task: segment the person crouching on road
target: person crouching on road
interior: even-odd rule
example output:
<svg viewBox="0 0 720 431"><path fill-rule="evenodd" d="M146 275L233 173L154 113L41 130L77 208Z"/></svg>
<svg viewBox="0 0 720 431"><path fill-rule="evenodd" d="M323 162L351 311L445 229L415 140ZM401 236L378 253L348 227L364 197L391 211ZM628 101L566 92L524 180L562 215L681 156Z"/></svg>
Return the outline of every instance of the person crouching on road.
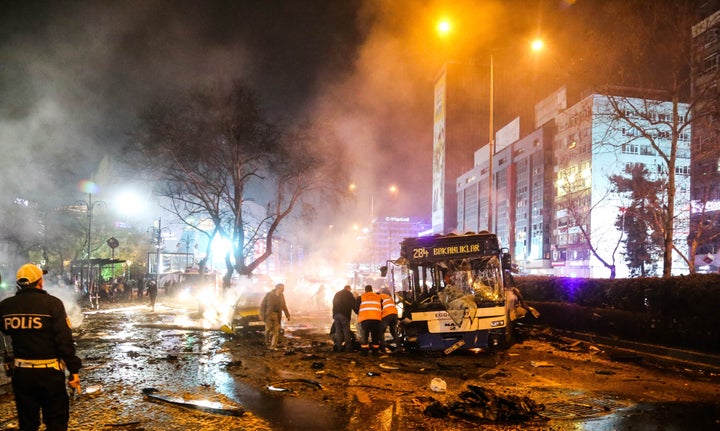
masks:
<svg viewBox="0 0 720 431"><path fill-rule="evenodd" d="M354 350L354 339L350 326L350 321L352 313L355 308L355 297L352 292L350 285L345 285L342 290L338 291L333 298L333 303L332 312L334 332L333 331L334 352L342 352L340 351L351 352Z"/></svg>
<svg viewBox="0 0 720 431"><path fill-rule="evenodd" d="M383 288L379 295L381 299L382 307L380 333L380 347L381 351L386 352L385 337L385 333L388 328L395 344L396 349L400 349L401 345L400 338L398 334L398 310L388 288Z"/></svg>
<svg viewBox="0 0 720 431"><path fill-rule="evenodd" d="M82 361L77 357L71 330L71 326L62 301L43 290L43 277L44 271L34 264L25 264L19 268L16 278L18 291L15 295L0 302L0 330L11 337L13 352L15 357L12 382L20 431L37 431L40 426L40 410L47 431L64 431L68 430L69 412L69 398L65 385L65 367L69 372L70 376L67 383L72 390L80 391L79 369Z"/></svg>
<svg viewBox="0 0 720 431"><path fill-rule="evenodd" d="M290 316L284 296L284 284L280 283L275 286L275 289L267 293L261 302L260 311L260 317L265 323L265 344L269 346L272 350L276 350L280 332L283 311L289 322Z"/></svg>
<svg viewBox="0 0 720 431"><path fill-rule="evenodd" d="M371 340L373 353L378 353L380 346L380 336L381 314L382 306L380 296L373 292L373 285L365 285L365 293L359 297L358 322L362 325L361 343L361 355L367 355L370 348L369 337Z"/></svg>

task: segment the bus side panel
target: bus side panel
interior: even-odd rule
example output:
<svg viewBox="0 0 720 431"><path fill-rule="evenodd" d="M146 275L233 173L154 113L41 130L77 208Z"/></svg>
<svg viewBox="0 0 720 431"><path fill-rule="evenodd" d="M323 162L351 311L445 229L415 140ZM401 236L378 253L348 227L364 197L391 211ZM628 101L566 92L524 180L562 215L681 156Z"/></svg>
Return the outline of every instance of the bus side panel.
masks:
<svg viewBox="0 0 720 431"><path fill-rule="evenodd" d="M428 332L432 333L445 334L461 332L504 328L507 325L506 310L504 306L498 306L494 307L480 308L476 310L475 317L471 318L467 309L464 317L459 327L451 318L447 311L439 311L415 312L411 313L411 320L417 322L423 321L427 322Z"/></svg>
<svg viewBox="0 0 720 431"><path fill-rule="evenodd" d="M442 351L451 347L461 340L465 343L457 350L480 349L484 349L489 347L489 330L476 330L478 331L460 332L444 334L430 333L426 333L418 335L417 340L417 348L424 351Z"/></svg>

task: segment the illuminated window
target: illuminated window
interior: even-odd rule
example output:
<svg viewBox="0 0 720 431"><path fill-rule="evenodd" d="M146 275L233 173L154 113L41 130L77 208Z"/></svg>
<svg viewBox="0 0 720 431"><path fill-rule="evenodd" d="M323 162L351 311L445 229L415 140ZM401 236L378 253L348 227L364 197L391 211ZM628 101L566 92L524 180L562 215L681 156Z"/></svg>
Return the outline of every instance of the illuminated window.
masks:
<svg viewBox="0 0 720 431"><path fill-rule="evenodd" d="M689 173L689 166L676 166L675 170L676 174L683 175L688 175Z"/></svg>

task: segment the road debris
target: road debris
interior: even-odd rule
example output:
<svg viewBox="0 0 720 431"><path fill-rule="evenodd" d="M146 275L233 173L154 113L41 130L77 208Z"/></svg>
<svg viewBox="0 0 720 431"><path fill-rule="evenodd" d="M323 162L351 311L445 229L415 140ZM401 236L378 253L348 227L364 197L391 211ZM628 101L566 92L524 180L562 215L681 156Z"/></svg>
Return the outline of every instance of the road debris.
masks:
<svg viewBox="0 0 720 431"><path fill-rule="evenodd" d="M459 394L460 400L444 405L431 398L431 404L425 408L425 414L437 418L444 418L451 415L467 420L481 422L486 421L510 423L524 422L535 419L547 420L539 413L545 408L528 397L510 396L501 396L492 390L473 385L468 385L468 390Z"/></svg>
<svg viewBox="0 0 720 431"><path fill-rule="evenodd" d="M198 410L211 413L234 416L241 416L245 414L245 410L239 406L205 399L195 399L184 396L164 393L155 388L143 388L142 392L148 400L166 403L190 409Z"/></svg>
<svg viewBox="0 0 720 431"><path fill-rule="evenodd" d="M445 355L449 355L450 354L461 347L466 344L464 340L462 339L461 339L443 351Z"/></svg>
<svg viewBox="0 0 720 431"><path fill-rule="evenodd" d="M380 363L379 366L380 368L388 370L399 370L399 367L395 366L392 366L384 364L385 363Z"/></svg>
<svg viewBox="0 0 720 431"><path fill-rule="evenodd" d="M430 389L434 392L445 392L447 389L447 383L442 379L437 377L432 379L430 385Z"/></svg>
<svg viewBox="0 0 720 431"><path fill-rule="evenodd" d="M292 392L291 389L287 388L279 387L273 385L269 385L268 384L267 389L273 392Z"/></svg>
<svg viewBox="0 0 720 431"><path fill-rule="evenodd" d="M301 378L295 379L285 379L274 382L266 386L268 390L278 392L293 392L292 389L286 388L277 385L292 383L300 383L322 390L323 386L318 382L314 380Z"/></svg>

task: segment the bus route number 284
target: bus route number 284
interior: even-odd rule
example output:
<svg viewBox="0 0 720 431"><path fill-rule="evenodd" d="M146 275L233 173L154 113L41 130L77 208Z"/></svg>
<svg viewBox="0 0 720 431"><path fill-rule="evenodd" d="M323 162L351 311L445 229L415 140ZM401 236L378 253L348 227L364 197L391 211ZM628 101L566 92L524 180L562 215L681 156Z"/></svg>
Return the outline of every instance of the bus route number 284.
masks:
<svg viewBox="0 0 720 431"><path fill-rule="evenodd" d="M415 259L419 259L426 258L429 254L428 250L425 248L416 248L414 249L413 250L413 258Z"/></svg>

